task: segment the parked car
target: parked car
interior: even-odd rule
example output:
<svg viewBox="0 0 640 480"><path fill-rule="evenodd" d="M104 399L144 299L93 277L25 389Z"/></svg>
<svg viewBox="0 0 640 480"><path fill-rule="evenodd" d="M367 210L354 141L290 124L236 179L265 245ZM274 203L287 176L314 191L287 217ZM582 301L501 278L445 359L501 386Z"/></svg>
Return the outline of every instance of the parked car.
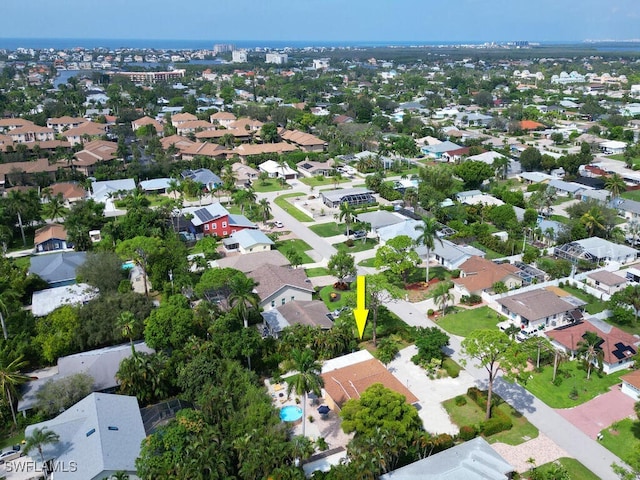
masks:
<svg viewBox="0 0 640 480"><path fill-rule="evenodd" d="M283 228L283 223L279 221L275 221L273 225L275 226L273 227L279 228Z"/></svg>
<svg viewBox="0 0 640 480"><path fill-rule="evenodd" d="M359 239L363 238L367 236L367 232L364 230L357 230L359 231L355 231L353 234L354 239Z"/></svg>
<svg viewBox="0 0 640 480"><path fill-rule="evenodd" d="M12 449L7 451L0 453L0 465L4 464L5 462L13 460L20 457L21 455L19 450L17 451Z"/></svg>

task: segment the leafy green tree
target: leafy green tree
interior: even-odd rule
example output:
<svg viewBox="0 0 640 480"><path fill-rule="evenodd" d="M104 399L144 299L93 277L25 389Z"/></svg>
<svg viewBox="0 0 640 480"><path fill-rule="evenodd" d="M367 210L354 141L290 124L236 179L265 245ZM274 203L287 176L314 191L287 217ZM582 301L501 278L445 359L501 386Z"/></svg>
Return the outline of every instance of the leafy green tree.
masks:
<svg viewBox="0 0 640 480"><path fill-rule="evenodd" d="M345 433L354 433L356 437L370 438L374 436L377 429L381 428L394 433L398 439L410 444L423 432L422 422L416 409L406 402L406 398L402 395L385 387L379 383L375 383L361 393L360 398L352 398L344 404L340 413L342 420L342 427Z"/></svg>
<svg viewBox="0 0 640 480"><path fill-rule="evenodd" d="M430 279L429 272L429 267L431 251L435 248L435 242L437 241L442 245L442 240L437 236L438 224L436 217L423 217L422 224L420 224L415 227L417 231L421 232L416 241L416 245L425 247L426 251L425 259L426 271L425 281L428 283Z"/></svg>
<svg viewBox="0 0 640 480"><path fill-rule="evenodd" d="M357 272L354 257L345 251L338 251L337 253L330 257L327 267L331 275L337 277L340 283L344 283L346 278L355 276Z"/></svg>
<svg viewBox="0 0 640 480"><path fill-rule="evenodd" d="M303 396L303 425L302 436L305 437L307 393L311 392L319 396L321 395L321 390L324 385L323 379L320 375L321 371L321 364L316 361L314 352L310 349L298 350L292 350L289 362L291 369L296 372L287 382L287 394L290 395L294 390L297 395Z"/></svg>
<svg viewBox="0 0 640 480"><path fill-rule="evenodd" d="M142 352L137 352L136 354L126 358L121 361L116 377L119 383L119 390L121 394L136 396L141 405L145 406L168 397L171 390L171 380L172 372L169 366L169 359L162 353L157 353L149 354Z"/></svg>
<svg viewBox="0 0 640 480"><path fill-rule="evenodd" d="M243 273L237 270L230 268L221 268L217 269L207 269L202 275L195 287L195 291L199 298L204 298L208 292L213 292L224 289L230 290L229 285L233 283L235 277L246 277Z"/></svg>
<svg viewBox="0 0 640 480"><path fill-rule="evenodd" d="M79 327L80 323L77 310L73 306L66 305L55 310L45 317L39 319L36 323L37 336L35 337L35 341L40 347L42 351L42 357L49 363L53 363L61 356L66 355L73 352L75 345L75 334Z"/></svg>
<svg viewBox="0 0 640 480"><path fill-rule="evenodd" d="M156 309L152 311L149 317L145 322L145 326L144 331L145 341L149 347L159 350L178 349L184 346L190 336L199 334L198 329L194 319L193 311L190 307L188 299L181 295L174 295L169 298L167 302L163 303Z"/></svg>
<svg viewBox="0 0 640 480"><path fill-rule="evenodd" d="M475 361L477 366L485 369L488 375L488 392L486 410L486 419L491 418L492 397L494 382L500 370L507 376L524 367L526 363L525 355L521 354L516 343L500 330L482 329L471 332L462 342L462 354L470 360ZM467 360L462 360L464 365Z"/></svg>
<svg viewBox="0 0 640 480"><path fill-rule="evenodd" d="M261 128L260 135L261 138L264 143L275 143L279 141L278 126L274 123L264 123Z"/></svg>
<svg viewBox="0 0 640 480"><path fill-rule="evenodd" d="M142 269L145 292L145 296L149 297L148 286L148 278L150 270L153 268L154 261L163 256L165 252L162 240L156 237L138 236L122 242L116 247L116 253L122 258L126 260L131 260Z"/></svg>
<svg viewBox="0 0 640 480"><path fill-rule="evenodd" d="M489 165L481 161L468 160L456 166L455 171L456 175L462 179L467 189L473 189L477 188L486 180L490 178L494 175L494 169Z"/></svg>
<svg viewBox="0 0 640 480"><path fill-rule="evenodd" d="M412 239L406 235L401 235L390 239L382 246L377 250L375 258L375 266L379 269L385 267L395 274L401 276L404 283L407 284L408 275L411 270L415 268L420 261L420 258L414 249L414 244Z"/></svg>
<svg viewBox="0 0 640 480"><path fill-rule="evenodd" d="M34 428L30 435L25 438L24 452L28 454L32 450L36 449L39 453L42 466L44 466L45 462L43 451L43 447L46 445L54 444L59 442L59 435L52 430L50 430L46 427L42 428Z"/></svg>
<svg viewBox="0 0 640 480"><path fill-rule="evenodd" d="M391 337L386 337L381 339L378 345L376 352L376 358L382 362L386 366L396 357L400 350L400 342L395 339Z"/></svg>
<svg viewBox="0 0 640 480"><path fill-rule="evenodd" d="M78 279L82 282L85 282L95 287L102 293L117 291L121 281L126 277L125 271L122 267L122 261L115 253L109 252L97 252L93 253L88 253L85 263L78 267L76 274Z"/></svg>
<svg viewBox="0 0 640 480"><path fill-rule="evenodd" d="M542 156L540 152L537 148L533 147L529 147L523 151L520 156L520 161L522 168L526 171L537 171L541 166Z"/></svg>
<svg viewBox="0 0 640 480"><path fill-rule="evenodd" d="M43 385L36 395L37 400L36 409L44 413L48 416L55 415L73 405L90 394L93 390L94 379L91 376L84 373L79 373L54 381L50 380Z"/></svg>
<svg viewBox="0 0 640 480"><path fill-rule="evenodd" d="M372 341L374 346L377 346L377 333L380 308L400 297L400 291L386 279L383 273L374 275L367 275L365 286L365 291L367 300L366 305L371 313L372 333Z"/></svg>
<svg viewBox="0 0 640 480"><path fill-rule="evenodd" d="M85 251L90 249L92 244L88 232L94 230L101 229L105 223L104 210L104 204L96 202L92 199L77 201L70 209L65 220L65 227L67 231L69 241L73 243L76 250L81 251Z"/></svg>
<svg viewBox="0 0 640 480"><path fill-rule="evenodd" d="M449 345L449 336L437 327L417 327L415 334L415 344L418 349L418 353L411 359L415 364L427 363L433 359L444 360L444 355L443 348Z"/></svg>

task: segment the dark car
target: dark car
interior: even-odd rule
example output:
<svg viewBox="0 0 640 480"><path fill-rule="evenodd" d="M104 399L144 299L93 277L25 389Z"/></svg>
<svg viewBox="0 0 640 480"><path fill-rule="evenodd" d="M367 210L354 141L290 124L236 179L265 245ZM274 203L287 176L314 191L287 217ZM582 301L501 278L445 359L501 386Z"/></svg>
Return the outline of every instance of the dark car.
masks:
<svg viewBox="0 0 640 480"><path fill-rule="evenodd" d="M354 239L359 239L363 238L367 236L367 232L363 230L360 230L353 232Z"/></svg>

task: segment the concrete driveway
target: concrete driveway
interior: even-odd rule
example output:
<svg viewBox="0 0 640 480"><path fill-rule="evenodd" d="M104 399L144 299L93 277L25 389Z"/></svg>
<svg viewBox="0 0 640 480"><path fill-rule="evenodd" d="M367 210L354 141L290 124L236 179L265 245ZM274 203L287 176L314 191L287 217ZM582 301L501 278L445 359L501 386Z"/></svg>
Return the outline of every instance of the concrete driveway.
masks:
<svg viewBox="0 0 640 480"><path fill-rule="evenodd" d="M596 439L601 430L620 420L630 417L635 418L636 416L633 408L634 404L634 400L630 397L622 393L619 386L614 386L610 391L595 398L581 405L567 409L556 409L558 413L591 438Z"/></svg>

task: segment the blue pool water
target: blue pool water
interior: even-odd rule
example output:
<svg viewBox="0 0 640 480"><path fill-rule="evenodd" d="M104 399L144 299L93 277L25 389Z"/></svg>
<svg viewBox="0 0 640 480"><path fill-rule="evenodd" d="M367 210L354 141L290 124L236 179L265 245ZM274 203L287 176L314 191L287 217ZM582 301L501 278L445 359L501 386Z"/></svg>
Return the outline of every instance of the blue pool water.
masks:
<svg viewBox="0 0 640 480"><path fill-rule="evenodd" d="M298 420L302 418L303 411L301 407L290 405L292 406L287 406L283 407L280 411L280 417L282 421L289 422L293 422Z"/></svg>
<svg viewBox="0 0 640 480"><path fill-rule="evenodd" d="M134 262L132 261L128 261L122 264L122 269L125 270L129 270L133 268L134 266Z"/></svg>

